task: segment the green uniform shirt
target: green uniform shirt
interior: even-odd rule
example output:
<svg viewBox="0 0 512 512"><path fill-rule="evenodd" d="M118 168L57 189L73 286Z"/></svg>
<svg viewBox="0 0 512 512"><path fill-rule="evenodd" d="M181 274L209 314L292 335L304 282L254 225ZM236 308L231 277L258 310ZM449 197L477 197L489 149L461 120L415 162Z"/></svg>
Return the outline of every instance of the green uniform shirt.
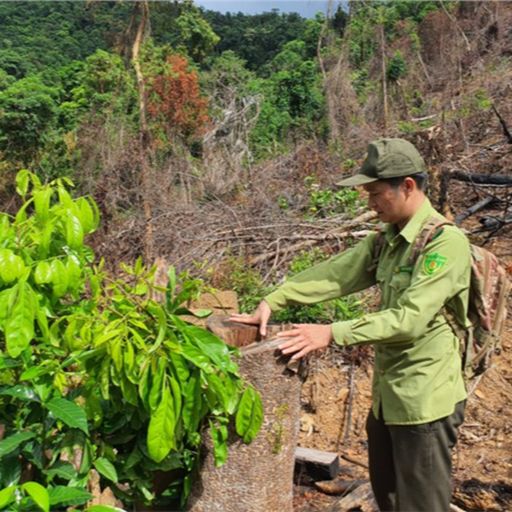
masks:
<svg viewBox="0 0 512 512"><path fill-rule="evenodd" d="M399 233L395 225L386 225L385 242L376 270L371 268L376 234L370 235L351 249L291 278L264 299L275 312L290 303L313 304L349 294L378 284L381 290L381 310L354 320L337 322L332 325L334 340L341 345L353 345L371 343L375 344L375 362L373 382L373 412L378 418L380 407L386 424L419 424L429 422L452 414L456 403L466 398L459 349L459 342L441 311L447 303L461 324L468 325L467 311L470 275L470 250L468 240L456 226L446 226L429 242L413 268L408 266L408 257L425 221L432 216L440 216L426 199L414 216Z"/></svg>

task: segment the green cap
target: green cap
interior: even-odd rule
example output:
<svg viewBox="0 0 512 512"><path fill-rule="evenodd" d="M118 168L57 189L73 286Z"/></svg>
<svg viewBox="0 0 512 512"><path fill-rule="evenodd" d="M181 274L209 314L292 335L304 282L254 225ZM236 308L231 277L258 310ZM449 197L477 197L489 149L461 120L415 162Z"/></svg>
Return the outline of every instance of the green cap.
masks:
<svg viewBox="0 0 512 512"><path fill-rule="evenodd" d="M368 146L368 154L359 172L356 174L337 183L340 186L357 186L383 179L405 176L426 172L425 162L413 144L404 139L394 138L382 138L371 142Z"/></svg>

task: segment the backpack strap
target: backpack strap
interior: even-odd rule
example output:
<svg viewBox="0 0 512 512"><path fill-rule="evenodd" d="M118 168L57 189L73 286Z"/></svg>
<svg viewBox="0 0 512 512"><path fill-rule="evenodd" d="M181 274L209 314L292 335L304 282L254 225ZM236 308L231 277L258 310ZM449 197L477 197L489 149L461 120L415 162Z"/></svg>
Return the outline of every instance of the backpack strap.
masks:
<svg viewBox="0 0 512 512"><path fill-rule="evenodd" d="M372 258L371 263L368 267L366 271L371 272L375 271L378 265L380 257L384 248L386 240L385 241L385 236L381 228L377 233L375 238L374 245L372 253Z"/></svg>
<svg viewBox="0 0 512 512"><path fill-rule="evenodd" d="M453 222L446 219L432 216L426 221L414 242L408 262L409 266L414 266L428 243L441 234L442 230L441 228L446 225L453 225Z"/></svg>

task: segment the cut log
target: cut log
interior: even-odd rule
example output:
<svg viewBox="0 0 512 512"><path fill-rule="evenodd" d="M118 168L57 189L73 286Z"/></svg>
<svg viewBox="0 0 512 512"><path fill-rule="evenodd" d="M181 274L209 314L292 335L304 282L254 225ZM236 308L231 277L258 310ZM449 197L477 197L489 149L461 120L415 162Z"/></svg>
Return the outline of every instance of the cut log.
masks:
<svg viewBox="0 0 512 512"><path fill-rule="evenodd" d="M257 325L251 325L234 322L229 321L226 316L218 316L214 315L209 317L206 324L208 329L222 339L228 344L232 346L243 347L260 340Z"/></svg>
<svg viewBox="0 0 512 512"><path fill-rule="evenodd" d="M336 477L340 470L339 457L337 453L321 451L319 450L300 447L297 447L295 451L296 472L306 471L313 479L331 479Z"/></svg>
<svg viewBox="0 0 512 512"><path fill-rule="evenodd" d="M208 430L204 431L200 474L192 489L188 507L191 512L254 512L269 511L292 512L294 461L299 429L301 377L287 368L288 358L284 358L276 349L275 343L261 342L241 348L242 357L239 362L240 374L260 392L263 404L264 416L262 428L254 441L246 445L235 435L234 428L230 428L228 440L228 460L222 467L215 467L212 444ZM271 326L268 335L273 336L281 327Z"/></svg>

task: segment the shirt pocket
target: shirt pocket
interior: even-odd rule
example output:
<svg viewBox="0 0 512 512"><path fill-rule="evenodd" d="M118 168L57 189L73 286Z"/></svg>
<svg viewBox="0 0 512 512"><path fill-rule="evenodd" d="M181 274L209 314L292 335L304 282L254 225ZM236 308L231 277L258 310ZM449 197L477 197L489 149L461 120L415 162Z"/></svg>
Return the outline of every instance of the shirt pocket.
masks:
<svg viewBox="0 0 512 512"><path fill-rule="evenodd" d="M412 279L411 273L407 272L396 272L392 277L390 281L389 286L393 289L396 294L400 295L410 286L411 282L411 277Z"/></svg>

